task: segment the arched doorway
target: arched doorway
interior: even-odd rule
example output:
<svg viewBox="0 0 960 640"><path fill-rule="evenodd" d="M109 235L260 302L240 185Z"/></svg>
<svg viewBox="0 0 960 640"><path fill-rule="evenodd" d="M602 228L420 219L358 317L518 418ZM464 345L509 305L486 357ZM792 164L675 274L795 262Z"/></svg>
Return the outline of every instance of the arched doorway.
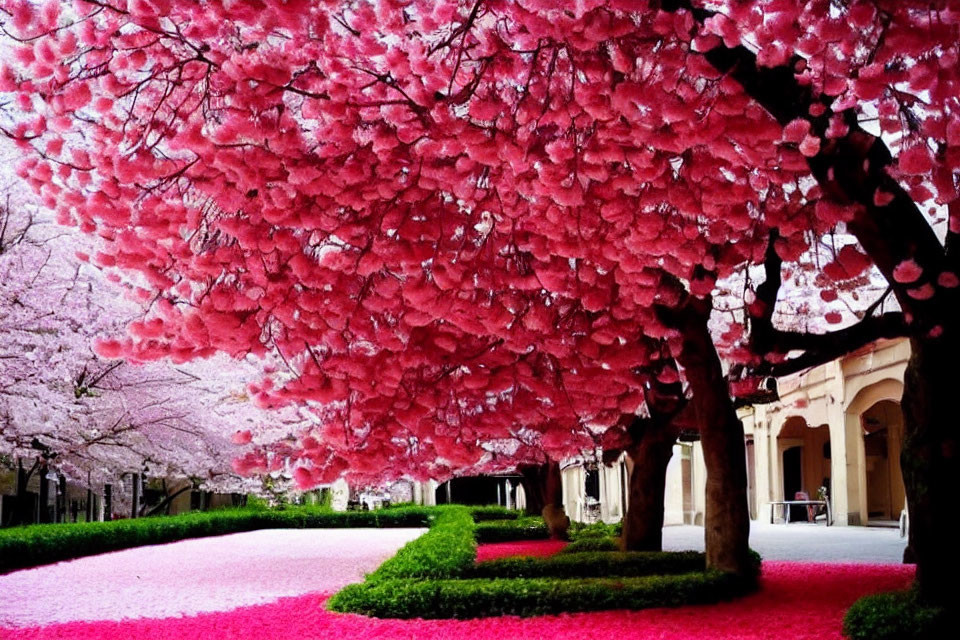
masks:
<svg viewBox="0 0 960 640"><path fill-rule="evenodd" d="M829 429L827 425L811 427L802 416L792 416L785 421L777 436L780 468L780 483L783 500L794 500L799 492L805 493L809 499L817 499L821 487L825 487L829 497L831 493L831 454ZM791 521L808 520L808 510L802 506L794 506L791 510Z"/></svg>
<svg viewBox="0 0 960 640"><path fill-rule="evenodd" d="M905 503L905 494L899 459L903 435L903 418L899 404L891 400L881 400L861 414L865 462L867 512L868 520L876 523L897 521Z"/></svg>

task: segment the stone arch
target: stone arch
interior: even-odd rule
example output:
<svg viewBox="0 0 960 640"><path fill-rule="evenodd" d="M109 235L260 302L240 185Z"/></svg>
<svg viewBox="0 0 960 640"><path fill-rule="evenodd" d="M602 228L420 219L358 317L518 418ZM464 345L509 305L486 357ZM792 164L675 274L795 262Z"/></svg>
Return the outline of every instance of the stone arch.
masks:
<svg viewBox="0 0 960 640"><path fill-rule="evenodd" d="M902 381L893 378L886 378L861 386L851 398L845 409L847 425L847 446L853 454L850 459L856 460L857 509L861 523L882 521L889 522L897 520L905 502L905 494L899 460L903 434L903 418L900 405L903 389Z"/></svg>
<svg viewBox="0 0 960 640"><path fill-rule="evenodd" d="M881 400L890 400L899 404L903 393L903 382L894 378L884 378L884 379L857 387L855 393L845 407L845 411L850 414L859 415Z"/></svg>
<svg viewBox="0 0 960 640"><path fill-rule="evenodd" d="M816 499L821 486L825 486L831 492L831 443L830 430L827 424L810 424L804 415L795 413L786 417L775 430L776 452L776 483L775 494L778 499L793 500L798 492L803 492L811 499ZM807 519L807 508L793 508L792 520Z"/></svg>

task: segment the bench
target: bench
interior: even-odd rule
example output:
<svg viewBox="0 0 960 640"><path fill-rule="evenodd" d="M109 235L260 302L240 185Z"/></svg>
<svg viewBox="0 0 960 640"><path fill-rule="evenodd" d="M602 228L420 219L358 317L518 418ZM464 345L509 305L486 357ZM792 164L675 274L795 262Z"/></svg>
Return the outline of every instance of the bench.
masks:
<svg viewBox="0 0 960 640"><path fill-rule="evenodd" d="M790 523L790 506L794 505L811 506L820 506L824 507L826 514L826 525L830 526L833 522L829 501L825 500L786 500L782 501L774 501L770 503L771 507L770 523L774 525L777 506L782 507L783 515L785 523ZM815 515L813 519L815 522Z"/></svg>

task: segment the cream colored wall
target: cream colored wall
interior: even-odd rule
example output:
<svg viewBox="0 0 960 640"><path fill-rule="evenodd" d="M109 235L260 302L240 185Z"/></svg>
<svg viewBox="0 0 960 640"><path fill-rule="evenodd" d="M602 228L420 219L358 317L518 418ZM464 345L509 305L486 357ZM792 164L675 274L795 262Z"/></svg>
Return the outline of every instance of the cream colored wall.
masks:
<svg viewBox="0 0 960 640"><path fill-rule="evenodd" d="M832 487L831 497L835 523L841 525L867 523L866 465L861 418L864 412L881 400L899 401L902 391L902 379L909 353L909 343L905 340L880 342L844 358L778 380L780 400L775 403L744 408L739 412L747 434L754 437L757 519L770 521L770 501L783 500L782 451L792 444L802 444L809 448L804 454L804 488L813 495L828 468ZM789 418L801 418L811 427L827 426L831 448L829 467L815 468L820 455L813 455L813 446L822 446L819 440L777 438ZM892 460L900 452L891 445L888 455Z"/></svg>
<svg viewBox="0 0 960 640"><path fill-rule="evenodd" d="M664 525L679 525L684 524L683 495L682 460L681 460L683 448L679 443L673 447L673 455L669 461L666 474L665 503Z"/></svg>
<svg viewBox="0 0 960 640"><path fill-rule="evenodd" d="M622 454L617 461L610 465L599 464L600 518L605 523L615 523L622 519L625 483L629 479L628 458ZM586 520L584 511L586 495L585 491L586 469L579 460L569 460L561 471L563 491L563 503L566 514L574 521L582 522Z"/></svg>
<svg viewBox="0 0 960 640"><path fill-rule="evenodd" d="M626 478L621 470L624 464L624 454L613 465L599 465L601 516L602 521L609 523L618 522L623 516L623 496L624 484L621 480Z"/></svg>
<svg viewBox="0 0 960 640"><path fill-rule="evenodd" d="M585 472L584 468L580 463L566 467L561 470L563 502L565 513L574 521L582 522L584 520L583 515L583 508L582 504L585 493Z"/></svg>

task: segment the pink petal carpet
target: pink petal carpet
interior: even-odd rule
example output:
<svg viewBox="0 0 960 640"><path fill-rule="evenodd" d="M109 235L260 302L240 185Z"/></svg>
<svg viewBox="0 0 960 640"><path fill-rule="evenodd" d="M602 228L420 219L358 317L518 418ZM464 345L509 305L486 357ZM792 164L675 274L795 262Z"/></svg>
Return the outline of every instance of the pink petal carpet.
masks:
<svg viewBox="0 0 960 640"><path fill-rule="evenodd" d="M315 592L289 597L263 596L273 602L231 608L232 600L216 590L216 606L231 610L183 615L155 616L156 607L145 606L141 612L126 619L103 620L88 613L104 610L98 599L122 607L109 579L98 578L102 593L85 592L72 609L75 621L0 629L0 639L143 640L201 639L206 640L298 640L356 638L451 638L488 639L541 638L579 640L586 638L615 638L659 640L774 640L841 639L841 618L851 603L863 594L905 587L913 579L913 567L898 565L829 564L765 562L760 592L743 599L714 605L640 611L613 611L527 618L505 617L470 620L386 620L326 611L323 606L335 587L361 578L338 563L344 559L352 563L367 553L368 541L354 530L352 540L335 555L326 557L297 554L300 562L282 568L300 575L291 576L288 587L306 588L323 583ZM256 576L262 567L250 573L243 557L236 557L232 566L224 562L220 572L203 579L204 590L223 580L249 597L265 583ZM153 592L138 592L138 600L154 599L159 602L180 598L177 591L185 589L195 598L200 594L190 582L198 576L188 570L194 558L188 558L183 567L191 575L169 574L166 583L157 582ZM0 581L1 601L28 602L30 593L9 592ZM56 588L76 594L73 585L86 579L79 571L67 581L65 573ZM503 557L504 545L481 545L482 558ZM523 543L521 553L551 553L542 545ZM194 603L192 609L214 608L208 603ZM11 604L5 603L0 613L9 615ZM67 567L81 561L54 566Z"/></svg>
<svg viewBox="0 0 960 640"><path fill-rule="evenodd" d="M527 541L516 541L478 545L477 562L481 562L500 558L520 555L542 557L551 556L563 549L569 543L559 540L531 540Z"/></svg>

